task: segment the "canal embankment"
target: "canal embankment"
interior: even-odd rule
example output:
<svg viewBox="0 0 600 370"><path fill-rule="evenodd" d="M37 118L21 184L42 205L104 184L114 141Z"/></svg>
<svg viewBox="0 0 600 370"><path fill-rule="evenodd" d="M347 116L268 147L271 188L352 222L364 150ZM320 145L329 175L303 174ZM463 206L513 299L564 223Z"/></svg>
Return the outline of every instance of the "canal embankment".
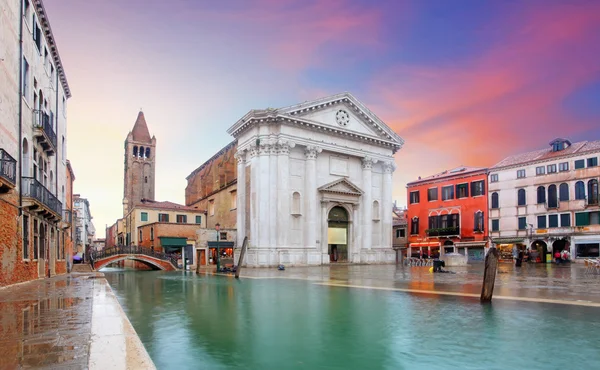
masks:
<svg viewBox="0 0 600 370"><path fill-rule="evenodd" d="M105 278L103 273L72 274L43 279L0 289L0 368L21 368L30 367L39 368L102 369L156 369L151 359Z"/></svg>

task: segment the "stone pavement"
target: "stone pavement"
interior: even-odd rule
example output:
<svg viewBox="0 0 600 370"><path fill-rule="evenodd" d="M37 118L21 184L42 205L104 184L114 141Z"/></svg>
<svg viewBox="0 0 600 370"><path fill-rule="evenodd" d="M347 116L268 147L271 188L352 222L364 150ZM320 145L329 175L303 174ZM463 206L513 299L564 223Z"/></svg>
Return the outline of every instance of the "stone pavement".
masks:
<svg viewBox="0 0 600 370"><path fill-rule="evenodd" d="M333 265L329 267L288 267L284 272L273 268L266 269L256 268L243 268L240 277L255 278L283 278L309 280L328 285L350 286L357 288L370 288L395 290L423 294L440 294L476 297L480 296L483 277L483 263L478 263L467 266L447 268L452 274L434 274L429 272L429 267L413 267L398 265ZM510 263L500 263L493 296L498 299L506 299L593 306L600 307L600 275L586 272L583 264L575 263L558 266L554 264L524 264L519 269Z"/></svg>
<svg viewBox="0 0 600 370"><path fill-rule="evenodd" d="M74 273L47 279L39 280L0 289L0 369L34 368L65 369L109 368L122 369L129 368L150 369L155 368L153 364L103 276L99 273L85 274Z"/></svg>

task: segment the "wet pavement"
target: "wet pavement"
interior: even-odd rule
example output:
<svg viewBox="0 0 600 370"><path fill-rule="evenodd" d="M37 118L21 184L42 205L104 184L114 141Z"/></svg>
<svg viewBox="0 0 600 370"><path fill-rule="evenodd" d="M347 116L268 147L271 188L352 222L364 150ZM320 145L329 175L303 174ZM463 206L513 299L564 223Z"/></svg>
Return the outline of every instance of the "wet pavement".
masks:
<svg viewBox="0 0 600 370"><path fill-rule="evenodd" d="M145 351L115 298L102 274L74 274L39 280L0 289L0 369L37 368L60 369L73 369L102 368L101 363L96 366L94 361L90 361L90 352L93 360L107 356L123 363L122 359L128 355L115 356L115 346L111 352L102 347L102 342L115 343L116 334L123 338L122 350L130 350L129 356L141 356L144 366L135 368L153 368L152 362L143 357ZM110 321L110 315L126 323L120 324ZM112 325L107 327L102 321ZM127 366L113 368L133 368ZM110 342L108 335L112 335Z"/></svg>
<svg viewBox="0 0 600 370"><path fill-rule="evenodd" d="M463 267L450 267L445 269L454 273L429 273L429 267L420 267L397 265L333 265L329 267L290 267L283 271L275 269L244 268L241 273L241 277L254 278L277 278L310 280L331 285L350 286L358 288L372 288L396 290L416 293L479 296L483 279L484 264L478 263ZM500 263L494 290L494 297L501 299L509 299L600 306L600 275L586 272L584 264L574 263L565 265L545 264L524 264L520 269L509 263Z"/></svg>

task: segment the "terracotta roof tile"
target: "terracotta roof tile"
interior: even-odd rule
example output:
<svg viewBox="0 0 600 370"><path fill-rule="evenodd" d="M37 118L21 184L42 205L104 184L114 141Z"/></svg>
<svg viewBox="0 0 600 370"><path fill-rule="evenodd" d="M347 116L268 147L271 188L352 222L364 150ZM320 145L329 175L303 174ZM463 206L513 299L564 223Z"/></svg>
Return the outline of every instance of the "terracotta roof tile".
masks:
<svg viewBox="0 0 600 370"><path fill-rule="evenodd" d="M565 149L554 153L551 148L521 153L507 157L493 166L492 169L507 167L518 165L531 162L563 157L574 154L600 150L600 140L595 141L585 141L574 143Z"/></svg>
<svg viewBox="0 0 600 370"><path fill-rule="evenodd" d="M160 209L177 210L188 211L199 212L203 212L205 211L194 207L182 205L168 201L159 201L145 200L145 198L139 206L145 207L143 206Z"/></svg>
<svg viewBox="0 0 600 370"><path fill-rule="evenodd" d="M446 170L442 172L411 182L407 184L408 186L424 182L441 179L449 178L474 172L484 171L487 169L482 167L459 166L450 170Z"/></svg>

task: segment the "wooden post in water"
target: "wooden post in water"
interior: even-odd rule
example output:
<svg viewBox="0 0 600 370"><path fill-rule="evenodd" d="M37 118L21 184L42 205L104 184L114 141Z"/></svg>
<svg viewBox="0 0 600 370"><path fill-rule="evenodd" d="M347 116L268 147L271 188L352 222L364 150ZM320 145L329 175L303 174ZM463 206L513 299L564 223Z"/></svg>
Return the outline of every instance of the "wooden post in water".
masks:
<svg viewBox="0 0 600 370"><path fill-rule="evenodd" d="M497 248L493 247L489 249L489 250L485 258L484 276L481 295L480 300L482 303L487 302L491 302L492 298L499 257L499 253Z"/></svg>
<svg viewBox="0 0 600 370"><path fill-rule="evenodd" d="M245 237L243 241L242 248L240 254L240 255L236 269L235 276L236 279L238 279L240 273L243 260L247 246L247 237Z"/></svg>

